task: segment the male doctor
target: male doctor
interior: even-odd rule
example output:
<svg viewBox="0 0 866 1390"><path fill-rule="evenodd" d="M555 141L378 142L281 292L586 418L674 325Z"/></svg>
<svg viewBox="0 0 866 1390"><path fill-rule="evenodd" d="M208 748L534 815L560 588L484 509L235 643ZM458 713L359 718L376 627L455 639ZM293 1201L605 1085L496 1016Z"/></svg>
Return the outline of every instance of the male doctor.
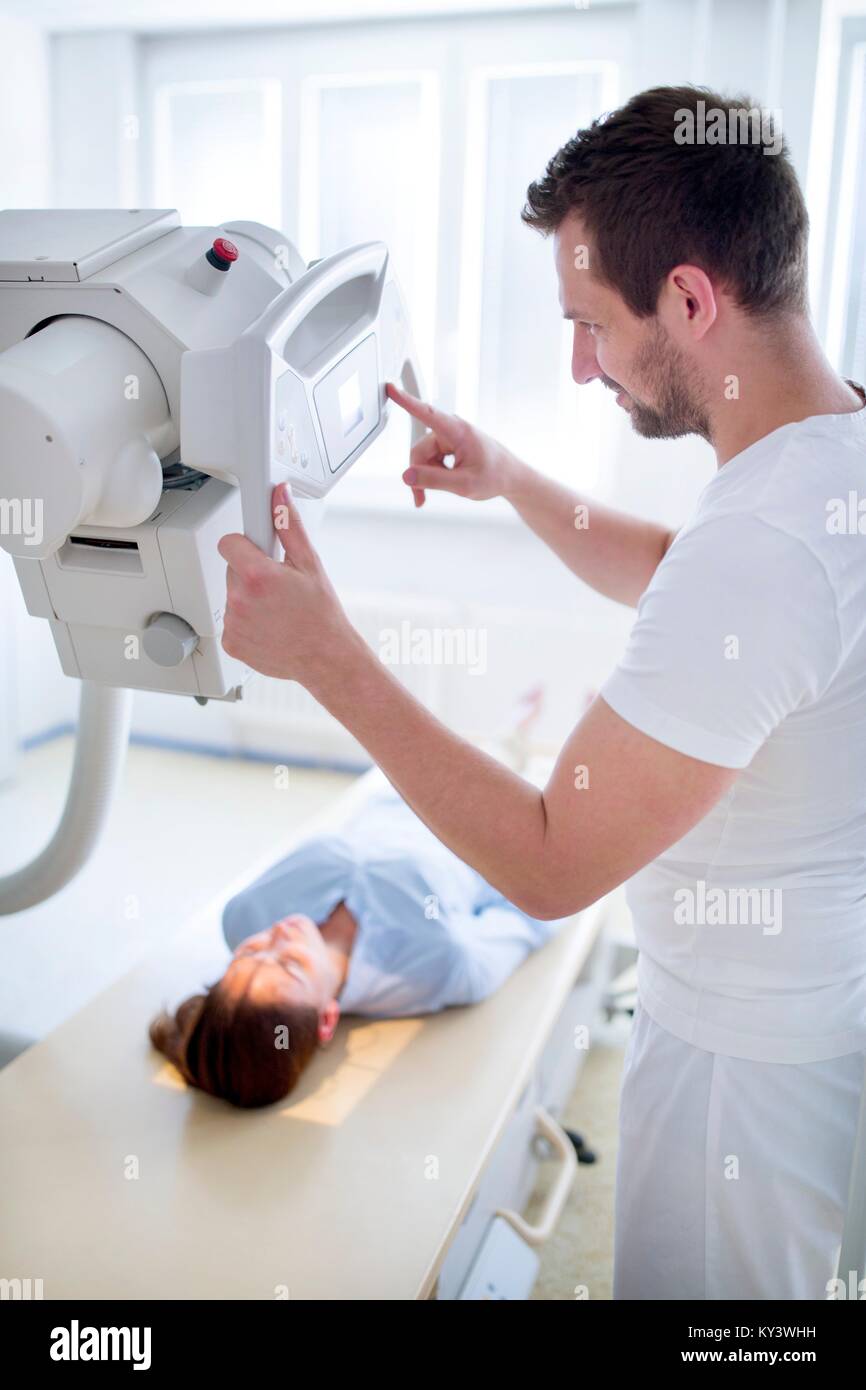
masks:
<svg viewBox="0 0 866 1390"><path fill-rule="evenodd" d="M863 392L830 369L809 321L806 304L807 214L788 154L765 120L759 142L741 104L694 88L659 88L638 95L567 142L528 191L523 220L553 240L562 312L574 325L573 378L610 387L638 434L661 439L696 433L713 445L719 468L679 533L589 502L589 527L574 527L579 497L531 468L468 423L389 387L391 398L429 427L403 478L420 506L428 489L478 500L502 496L580 579L638 612L623 658L568 739L543 793L452 733L409 694L353 630L286 494L275 490L275 519L285 554L280 564L236 534L220 542L229 573L224 649L265 674L297 680L359 739L408 803L444 843L531 917L553 918L579 911L628 878L639 949L639 1004L626 1057L617 1170L615 1297L630 1299L822 1299L835 1272L866 1056L866 543L852 502L866 486L866 419ZM707 108L717 111L716 144L693 135Z"/></svg>

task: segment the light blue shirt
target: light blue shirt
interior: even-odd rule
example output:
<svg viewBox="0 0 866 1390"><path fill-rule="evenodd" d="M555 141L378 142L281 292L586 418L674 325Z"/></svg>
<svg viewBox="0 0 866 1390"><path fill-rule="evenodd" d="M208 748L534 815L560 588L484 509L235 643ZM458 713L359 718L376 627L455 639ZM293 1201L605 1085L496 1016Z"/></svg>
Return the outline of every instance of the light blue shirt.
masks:
<svg viewBox="0 0 866 1390"><path fill-rule="evenodd" d="M565 921L544 922L526 917L440 842L413 813L391 787L376 792L340 833L320 836L302 844L229 902L223 914L223 931L230 949L291 913L302 913L321 925L342 900L357 921L357 932L340 1001L343 1012L393 1017L438 1011L449 1006L476 1003L496 990L525 958L559 930Z"/></svg>

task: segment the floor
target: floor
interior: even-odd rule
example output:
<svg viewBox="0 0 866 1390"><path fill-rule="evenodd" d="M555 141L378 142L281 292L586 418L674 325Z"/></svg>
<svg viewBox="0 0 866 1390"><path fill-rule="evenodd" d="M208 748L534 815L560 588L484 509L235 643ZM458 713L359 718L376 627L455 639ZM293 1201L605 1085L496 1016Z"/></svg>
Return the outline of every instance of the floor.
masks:
<svg viewBox="0 0 866 1390"><path fill-rule="evenodd" d="M167 948L172 936L232 882L249 873L251 863L278 854L292 833L338 797L353 779L343 774L291 769L286 787L280 787L271 763L227 759L135 746L130 750L120 796L106 837L94 859L66 889L49 903L0 922L0 1031L36 1038L45 1034L155 949ZM594 1165L580 1165L575 1186L556 1233L542 1251L540 1275L532 1298L544 1300L607 1299L611 1298L613 1199L619 1081L627 1026L616 1022L589 1054L563 1121L583 1133L599 1157ZM61 738L22 757L16 782L0 785L0 875L24 863L44 845L59 815L71 763L72 740ZM544 1198L543 1178L529 1211Z"/></svg>
<svg viewBox="0 0 866 1390"><path fill-rule="evenodd" d="M555 1233L542 1249L539 1274L532 1296L533 1300L610 1300L612 1296L612 1275L614 1192L619 1088L629 1024L616 1019L603 1040L593 1045L571 1098L560 1120L565 1127L578 1131L595 1154L596 1163L579 1165L575 1184ZM541 1178L526 1211L530 1220L535 1216L547 1190L547 1182Z"/></svg>

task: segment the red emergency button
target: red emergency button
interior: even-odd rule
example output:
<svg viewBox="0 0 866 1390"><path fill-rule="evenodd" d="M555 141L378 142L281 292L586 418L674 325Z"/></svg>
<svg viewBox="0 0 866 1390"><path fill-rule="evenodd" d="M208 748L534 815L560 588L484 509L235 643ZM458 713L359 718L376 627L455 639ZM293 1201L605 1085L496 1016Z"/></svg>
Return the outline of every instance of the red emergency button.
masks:
<svg viewBox="0 0 866 1390"><path fill-rule="evenodd" d="M215 253L223 259L230 261L235 261L239 256L238 248L230 241L221 237L217 237L212 245Z"/></svg>
<svg viewBox="0 0 866 1390"><path fill-rule="evenodd" d="M238 248L226 238L218 237L206 254L206 258L212 266L222 271L227 271L233 262L237 260L239 255Z"/></svg>

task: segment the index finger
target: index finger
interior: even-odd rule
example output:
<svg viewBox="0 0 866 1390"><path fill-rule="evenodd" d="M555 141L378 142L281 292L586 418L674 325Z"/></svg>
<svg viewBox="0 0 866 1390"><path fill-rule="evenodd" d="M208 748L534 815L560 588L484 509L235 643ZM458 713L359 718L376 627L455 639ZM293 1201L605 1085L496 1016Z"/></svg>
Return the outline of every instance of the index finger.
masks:
<svg viewBox="0 0 866 1390"><path fill-rule="evenodd" d="M451 445L455 445L455 421L447 414L409 394L393 383L388 382L386 386L387 395L404 409L414 418L426 425L445 443Z"/></svg>

